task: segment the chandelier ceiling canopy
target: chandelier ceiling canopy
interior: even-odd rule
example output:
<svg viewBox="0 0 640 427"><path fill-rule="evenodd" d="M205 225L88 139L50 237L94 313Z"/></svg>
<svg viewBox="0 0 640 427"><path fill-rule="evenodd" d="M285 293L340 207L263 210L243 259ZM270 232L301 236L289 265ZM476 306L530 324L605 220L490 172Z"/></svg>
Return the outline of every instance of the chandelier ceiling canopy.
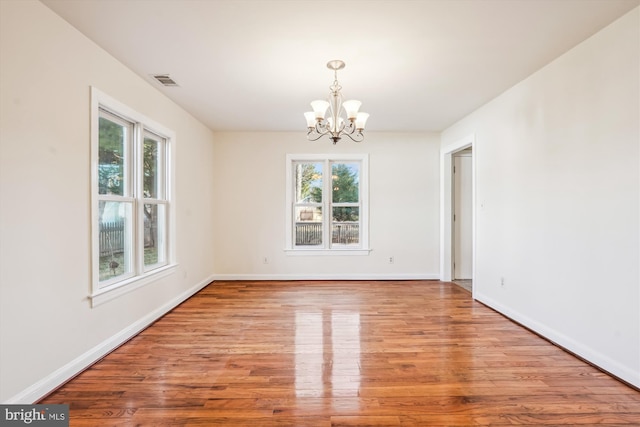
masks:
<svg viewBox="0 0 640 427"><path fill-rule="evenodd" d="M364 138L364 127L369 114L358 111L362 102L355 100L350 100L344 101L341 92L342 87L340 85L337 78L337 71L345 68L345 63L340 60L332 60L327 63L327 68L334 71L334 83L329 87L330 91L328 100L316 100L311 103L313 111L304 113L307 123L307 138L312 141L316 141L326 134L332 140L334 145L345 135L355 142L361 142Z"/></svg>

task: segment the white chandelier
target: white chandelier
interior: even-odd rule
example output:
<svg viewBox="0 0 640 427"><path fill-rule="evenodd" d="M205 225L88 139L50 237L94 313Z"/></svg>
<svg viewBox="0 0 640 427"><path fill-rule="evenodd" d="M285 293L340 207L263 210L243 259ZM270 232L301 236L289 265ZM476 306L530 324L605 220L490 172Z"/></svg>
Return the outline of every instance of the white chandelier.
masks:
<svg viewBox="0 0 640 427"><path fill-rule="evenodd" d="M356 100L348 100L343 102L342 95L340 91L342 88L337 79L337 71L345 67L345 63L340 60L332 60L327 63L327 68L334 70L334 81L330 88L329 101L323 100L316 100L310 103L314 111L304 113L307 123L307 138L313 142L328 134L334 145L345 135L355 142L361 142L364 138L363 131L369 114L362 112L358 112L361 102ZM347 120L340 116L344 110ZM329 110L329 117L325 118L328 108Z"/></svg>

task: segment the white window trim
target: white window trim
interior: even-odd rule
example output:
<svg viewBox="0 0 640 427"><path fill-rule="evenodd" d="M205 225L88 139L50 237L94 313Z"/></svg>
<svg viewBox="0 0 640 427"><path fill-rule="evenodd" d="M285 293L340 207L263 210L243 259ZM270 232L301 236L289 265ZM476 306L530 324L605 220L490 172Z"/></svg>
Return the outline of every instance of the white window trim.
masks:
<svg viewBox="0 0 640 427"><path fill-rule="evenodd" d="M92 288L89 297L94 307L174 273L177 267L175 248L175 205L173 201L173 190L175 186L175 177L173 172L175 168L173 151L176 141L176 136L175 132L150 119L102 92L95 87L91 87L91 202ZM99 231L98 223L99 217L98 175L99 127L100 107L113 112L132 122L142 124L144 128L166 139L167 148L166 153L166 165L169 178L166 182L166 202L169 208L167 214L167 264L161 267L146 272L143 265L138 274L105 286L100 286L99 273ZM132 215L140 215L137 211ZM136 235L135 240L141 238Z"/></svg>
<svg viewBox="0 0 640 427"><path fill-rule="evenodd" d="M286 154L286 180L285 249L286 255L301 256L314 256L318 255L327 256L357 256L368 255L371 251L369 244L369 179L368 154ZM292 186L293 180L293 163L302 161L319 162L341 162L356 161L361 163L359 180L360 184L360 201L361 205L360 214L361 241L359 247L355 248L340 247L328 248L308 248L294 247L293 242L293 190ZM327 186L327 179L323 176L323 185ZM325 190L322 194L331 194Z"/></svg>

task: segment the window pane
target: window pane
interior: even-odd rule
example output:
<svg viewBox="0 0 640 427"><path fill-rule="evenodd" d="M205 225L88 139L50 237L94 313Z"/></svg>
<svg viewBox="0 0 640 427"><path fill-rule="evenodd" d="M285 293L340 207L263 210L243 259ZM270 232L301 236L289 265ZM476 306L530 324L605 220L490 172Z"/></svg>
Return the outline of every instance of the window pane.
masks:
<svg viewBox="0 0 640 427"><path fill-rule="evenodd" d="M99 194L104 194L125 195L127 186L126 162L127 144L127 138L129 137L128 126L109 119L103 116L99 116L99 137L98 170Z"/></svg>
<svg viewBox="0 0 640 427"><path fill-rule="evenodd" d="M333 207L332 228L332 244L359 244L359 207Z"/></svg>
<svg viewBox="0 0 640 427"><path fill-rule="evenodd" d="M322 209L319 207L295 207L295 245L299 246L322 245Z"/></svg>
<svg viewBox="0 0 640 427"><path fill-rule="evenodd" d="M322 203L322 163L296 163L294 171L295 191L295 203Z"/></svg>
<svg viewBox="0 0 640 427"><path fill-rule="evenodd" d="M146 134L144 139L143 150L143 194L145 198L164 198L162 180L163 162L163 149L164 141L157 138L153 138L150 134Z"/></svg>
<svg viewBox="0 0 640 427"><path fill-rule="evenodd" d="M166 263L166 205L146 204L144 206L144 263L145 267L152 266L157 264L161 265Z"/></svg>
<svg viewBox="0 0 640 427"><path fill-rule="evenodd" d="M332 199L333 203L357 203L359 200L359 163L332 163Z"/></svg>
<svg viewBox="0 0 640 427"><path fill-rule="evenodd" d="M100 282L106 281L119 276L123 276L131 273L133 264L132 259L133 236L132 229L132 203L126 202L99 201L99 278Z"/></svg>

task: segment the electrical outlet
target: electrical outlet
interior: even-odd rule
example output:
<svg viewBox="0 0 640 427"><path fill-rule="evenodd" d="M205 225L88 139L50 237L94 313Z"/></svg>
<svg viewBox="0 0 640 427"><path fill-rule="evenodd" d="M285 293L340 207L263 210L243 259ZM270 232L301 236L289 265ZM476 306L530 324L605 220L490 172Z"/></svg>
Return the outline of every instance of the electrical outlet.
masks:
<svg viewBox="0 0 640 427"><path fill-rule="evenodd" d="M263 257L263 264L268 264L269 262L268 258L266 257L267 256Z"/></svg>
<svg viewBox="0 0 640 427"><path fill-rule="evenodd" d="M501 287L505 287L505 281L504 277L501 277L500 281Z"/></svg>
<svg viewBox="0 0 640 427"><path fill-rule="evenodd" d="M392 256L390 256L388 260L389 265L390 264L394 264L394 257Z"/></svg>

